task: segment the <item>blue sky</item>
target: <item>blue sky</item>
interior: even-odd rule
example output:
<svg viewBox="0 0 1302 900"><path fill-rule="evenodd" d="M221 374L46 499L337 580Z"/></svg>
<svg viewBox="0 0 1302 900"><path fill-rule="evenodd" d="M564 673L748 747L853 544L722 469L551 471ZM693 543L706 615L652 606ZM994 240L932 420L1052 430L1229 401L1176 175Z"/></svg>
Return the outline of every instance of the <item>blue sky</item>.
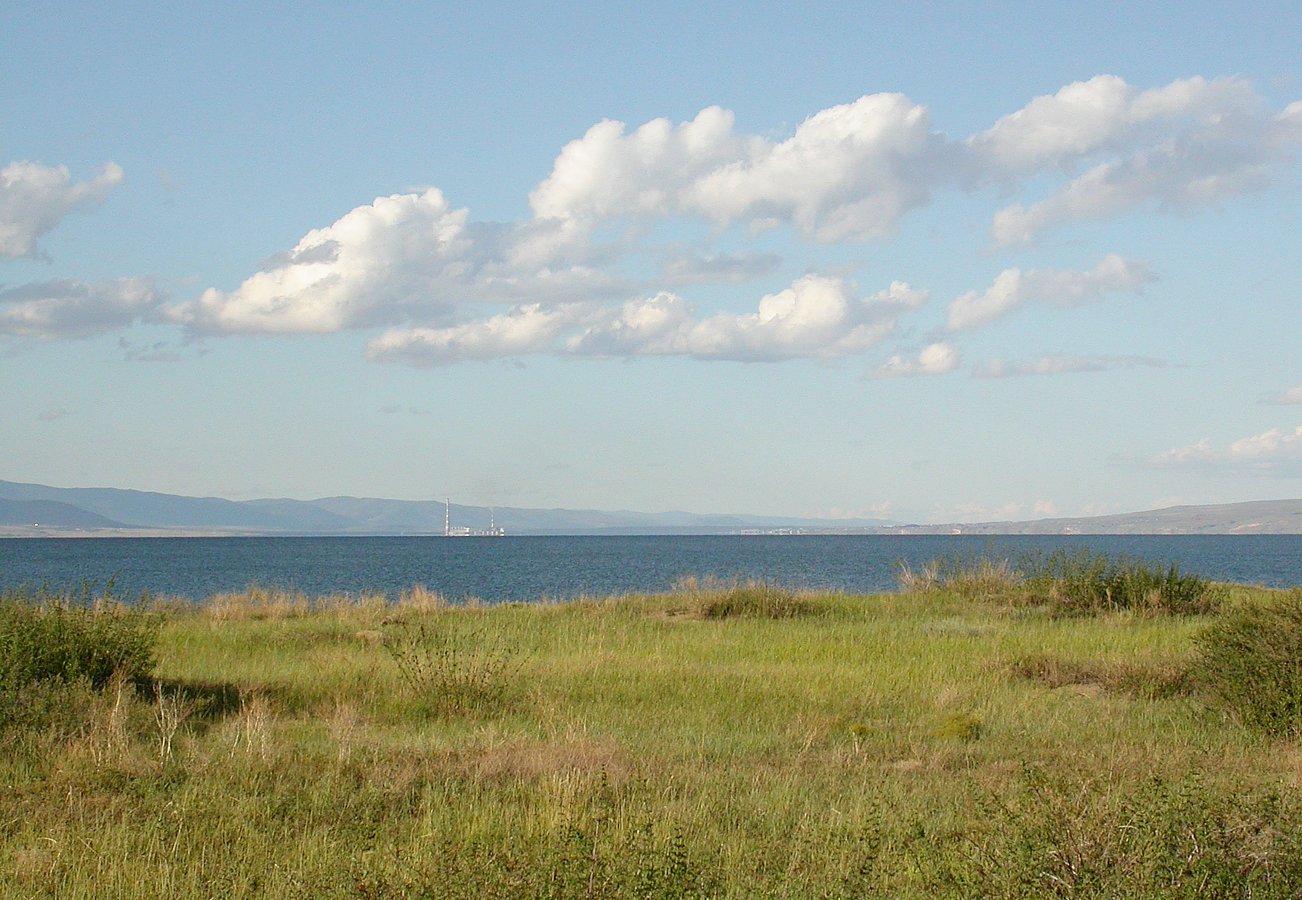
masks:
<svg viewBox="0 0 1302 900"><path fill-rule="evenodd" d="M457 6L103 5L5 6L0 26L0 478L68 486L112 486L237 498L350 494L485 504L737 512L946 521L1130 511L1159 505L1302 497L1302 70L1302 13L1296 3L1230 4L940 4L484 4Z"/></svg>

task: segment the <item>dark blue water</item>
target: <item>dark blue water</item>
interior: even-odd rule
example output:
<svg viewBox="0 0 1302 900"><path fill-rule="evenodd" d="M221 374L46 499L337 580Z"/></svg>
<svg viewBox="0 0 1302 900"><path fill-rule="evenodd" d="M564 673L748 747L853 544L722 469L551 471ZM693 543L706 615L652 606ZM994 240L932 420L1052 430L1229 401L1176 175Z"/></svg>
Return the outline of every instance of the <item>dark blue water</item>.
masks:
<svg viewBox="0 0 1302 900"><path fill-rule="evenodd" d="M1200 536L643 536L470 538L366 537L0 539L0 588L45 584L57 590L72 590L87 582L100 589L112 579L115 595L129 597L142 593L198 599L254 584L298 590L310 594L381 592L393 597L417 583L457 601L475 597L490 602L664 591L685 576L758 579L789 587L871 592L894 590L900 560L916 567L937 556L997 554L1015 559L1028 550L1082 549L1179 565L1182 570L1217 580L1285 587L1302 585L1302 535Z"/></svg>

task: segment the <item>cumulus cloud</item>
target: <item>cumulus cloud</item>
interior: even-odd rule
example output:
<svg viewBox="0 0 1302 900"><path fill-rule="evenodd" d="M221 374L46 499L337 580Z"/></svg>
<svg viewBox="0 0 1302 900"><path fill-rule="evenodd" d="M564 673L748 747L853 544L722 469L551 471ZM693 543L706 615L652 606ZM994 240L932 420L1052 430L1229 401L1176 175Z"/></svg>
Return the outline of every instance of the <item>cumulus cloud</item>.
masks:
<svg viewBox="0 0 1302 900"><path fill-rule="evenodd" d="M1138 291L1155 278L1144 263L1125 259L1115 254L1109 254L1090 271L1006 269L998 275L990 287L981 292L971 291L957 298L949 305L947 327L952 331L967 330L983 326L1027 304L1047 304L1057 306L1074 306L1097 301L1105 294L1118 291Z"/></svg>
<svg viewBox="0 0 1302 900"><path fill-rule="evenodd" d="M665 119L654 120L628 133L624 123L604 120L561 151L549 176L529 195L535 217L580 224L617 216L698 215L718 223L790 221L806 236L824 242L889 235L904 212L926 203L933 183L948 177L943 165L946 139L931 131L927 110L898 94L876 94L820 111L802 123L788 140L778 142L733 132L733 114L717 107L706 108L693 120L675 126Z"/></svg>
<svg viewBox="0 0 1302 900"><path fill-rule="evenodd" d="M92 283L70 280L56 280L0 291L0 334L41 339L80 338L108 332L154 316L161 298L150 278L124 278L111 281Z"/></svg>
<svg viewBox="0 0 1302 900"><path fill-rule="evenodd" d="M14 258L38 255L38 239L52 229L68 214L82 208L102 202L110 190L123 180L123 170L114 163L107 163L101 173L89 181L75 182L66 166L50 167L27 161L16 161L0 169L0 258Z"/></svg>
<svg viewBox="0 0 1302 900"><path fill-rule="evenodd" d="M870 297L858 298L844 279L813 275L799 279L783 291L762 297L754 313L699 315L686 299L669 292L612 306L590 303L544 307L537 304L519 306L503 314L448 327L392 330L369 342L370 358L382 361L432 365L535 353L594 357L682 356L703 359L749 362L807 358L833 358L860 352L892 332L901 313L925 303L927 294L899 281Z"/></svg>
<svg viewBox="0 0 1302 900"><path fill-rule="evenodd" d="M563 328L572 326L586 317L583 306L566 305L549 309L537 304L529 304L486 319L449 327L391 330L368 343L368 354L374 360L386 362L404 362L421 365L437 365L473 359L486 359L545 352Z"/></svg>
<svg viewBox="0 0 1302 900"><path fill-rule="evenodd" d="M1273 428L1260 434L1236 440L1223 449L1214 446L1205 438L1192 445L1167 451L1150 459L1149 464L1160 467L1198 467L1255 472L1262 474L1287 475L1302 474L1302 425L1292 430Z"/></svg>
<svg viewBox="0 0 1302 900"><path fill-rule="evenodd" d="M690 286L749 283L772 273L783 260L744 247L764 230L788 225L799 239L826 244L883 238L941 189L1020 191L1047 178L1066 183L1046 199L1002 209L995 220L996 238L1009 246L1034 239L1046 228L1076 219L1109 215L1151 201L1160 209L1191 210L1263 183L1289 161L1302 141L1302 102L1271 115L1246 81L1190 79L1143 91L1114 76L1100 76L1037 99L964 141L934 130L926 108L899 94L873 94L816 112L782 139L743 132L731 112L712 105L685 122L656 119L636 127L603 120L563 147L529 197L529 218L502 224L477 222L436 189L377 198L304 237L231 290L212 288L164 313L193 333L326 333L349 329L390 329L368 345L374 359L440 362L538 352L572 355L679 355L707 359L781 360L795 356L830 357L859 352L894 327L895 318L823 274L764 297L754 312L738 314L709 307L709 295ZM949 307L949 330L976 328L1027 304L1074 305L1117 291L1136 291L1153 278L1143 264L1111 255L1089 272L1006 269L988 290L961 295ZM682 244L684 218L689 230L711 225L710 235L690 245Z"/></svg>
<svg viewBox="0 0 1302 900"><path fill-rule="evenodd" d="M987 378L999 378L1091 372L1099 372L1117 368L1137 368L1141 367L1162 368L1168 364L1164 361L1147 357L1095 355L1091 356L1045 356L1029 362L1011 363L999 358L995 358L973 369L973 376Z"/></svg>
<svg viewBox="0 0 1302 900"><path fill-rule="evenodd" d="M924 303L927 295L899 281L870 298L858 299L846 280L810 274L782 291L762 297L755 313L741 314L718 313L704 318L693 318L681 305L659 301L649 310L628 304L613 321L599 323L568 342L569 352L591 355L669 355L740 361L775 361L800 357L831 358L858 353L880 341L894 329L899 315Z"/></svg>
<svg viewBox="0 0 1302 900"><path fill-rule="evenodd" d="M531 237L529 228L471 224L466 209L454 209L436 188L418 194L391 195L354 209L329 226L309 232L291 251L269 261L234 291L206 290L198 300L171 307L167 316L199 333L326 333L352 328L399 323L415 317L434 321L450 319L467 303L508 302L529 298L539 303L581 295L604 295L620 285L616 277L584 266L523 268L509 261L517 241Z"/></svg>
<svg viewBox="0 0 1302 900"><path fill-rule="evenodd" d="M956 369L960 361L959 350L951 344L943 342L927 345L915 358L897 354L892 356L875 371L875 376L879 378L889 378L946 374Z"/></svg>
<svg viewBox="0 0 1302 900"><path fill-rule="evenodd" d="M1263 103L1245 80L1192 78L1141 92L1110 75L1065 87L1053 97L1042 97L968 141L983 175L993 177L1025 174L1047 167L1067 167L1080 160L1095 163L1049 197L1030 205L1014 204L996 213L991 231L997 246L1029 244L1045 230L1068 222L1111 217L1149 203L1166 212L1188 212L1265 186L1282 166L1293 160L1302 137L1296 103L1275 116L1263 111Z"/></svg>

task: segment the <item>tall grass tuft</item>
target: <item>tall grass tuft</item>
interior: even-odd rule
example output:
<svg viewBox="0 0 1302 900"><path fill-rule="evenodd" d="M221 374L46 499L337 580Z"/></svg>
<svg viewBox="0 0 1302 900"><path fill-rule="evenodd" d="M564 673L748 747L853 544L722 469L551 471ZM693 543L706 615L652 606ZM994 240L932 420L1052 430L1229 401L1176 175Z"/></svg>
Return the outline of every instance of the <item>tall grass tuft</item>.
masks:
<svg viewBox="0 0 1302 900"><path fill-rule="evenodd" d="M987 557L966 558L957 556L932 559L916 571L906 562L899 562L898 583L902 591L922 593L939 590L957 594L965 599L987 599L1007 597L1019 589L1022 583L1022 576L1007 559L994 559Z"/></svg>
<svg viewBox="0 0 1302 900"><path fill-rule="evenodd" d="M419 706L436 715L462 715L491 713L506 705L513 691L520 661L515 651L488 636L482 629L458 630L451 623L452 616L446 613L417 621L388 623L384 632L382 645L396 665L401 679Z"/></svg>
<svg viewBox="0 0 1302 900"><path fill-rule="evenodd" d="M917 570L901 562L898 581L902 591L920 593L946 591L967 599L1001 600L1018 605L1044 606L1057 615L1091 615L1122 611L1184 615L1201 615L1217 611L1224 593L1202 578L1181 572L1176 564L1162 566L1127 557L1113 557L1087 551L1057 551L1051 554L1025 553L1015 564L1006 558L956 557L934 559Z"/></svg>
<svg viewBox="0 0 1302 900"><path fill-rule="evenodd" d="M1100 553L1058 551L1049 555L1028 554L1018 567L1025 573L1026 584L1032 595L1046 599L1057 613L1071 615L1085 615L1126 610L1142 612L1161 612L1179 615L1199 615L1215 612L1220 599L1219 592L1205 579L1181 572L1175 563L1163 566L1124 556L1112 557Z"/></svg>
<svg viewBox="0 0 1302 900"><path fill-rule="evenodd" d="M1277 736L1302 736L1302 589L1295 589L1270 602L1245 603L1228 612L1197 637L1199 653L1195 667L1200 684L1234 716L1249 726Z"/></svg>
<svg viewBox="0 0 1302 900"><path fill-rule="evenodd" d="M703 619L716 620L733 618L788 619L806 617L823 613L825 609L813 600L792 590L775 586L765 582L753 580L744 583L690 578L681 580L675 587L688 598L690 612Z"/></svg>

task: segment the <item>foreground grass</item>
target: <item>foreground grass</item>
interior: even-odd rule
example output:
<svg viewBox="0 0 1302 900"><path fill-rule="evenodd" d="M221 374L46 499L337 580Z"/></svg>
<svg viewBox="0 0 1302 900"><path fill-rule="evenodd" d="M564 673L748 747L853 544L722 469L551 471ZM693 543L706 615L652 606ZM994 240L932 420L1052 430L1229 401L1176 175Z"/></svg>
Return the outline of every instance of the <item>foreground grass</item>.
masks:
<svg viewBox="0 0 1302 900"><path fill-rule="evenodd" d="M372 599L307 600L264 593L226 597L164 614L152 680L67 691L67 713L42 731L9 734L0 759L0 888L14 896L845 897L862 896L1297 896L1302 889L1302 747L1246 730L1199 694L1193 660L1208 619L1120 612L1075 619L941 589L870 597L792 595L769 589L687 585L674 595L526 606L450 608L419 594L396 606ZM1235 602L1268 602L1251 591L1238 591Z"/></svg>

